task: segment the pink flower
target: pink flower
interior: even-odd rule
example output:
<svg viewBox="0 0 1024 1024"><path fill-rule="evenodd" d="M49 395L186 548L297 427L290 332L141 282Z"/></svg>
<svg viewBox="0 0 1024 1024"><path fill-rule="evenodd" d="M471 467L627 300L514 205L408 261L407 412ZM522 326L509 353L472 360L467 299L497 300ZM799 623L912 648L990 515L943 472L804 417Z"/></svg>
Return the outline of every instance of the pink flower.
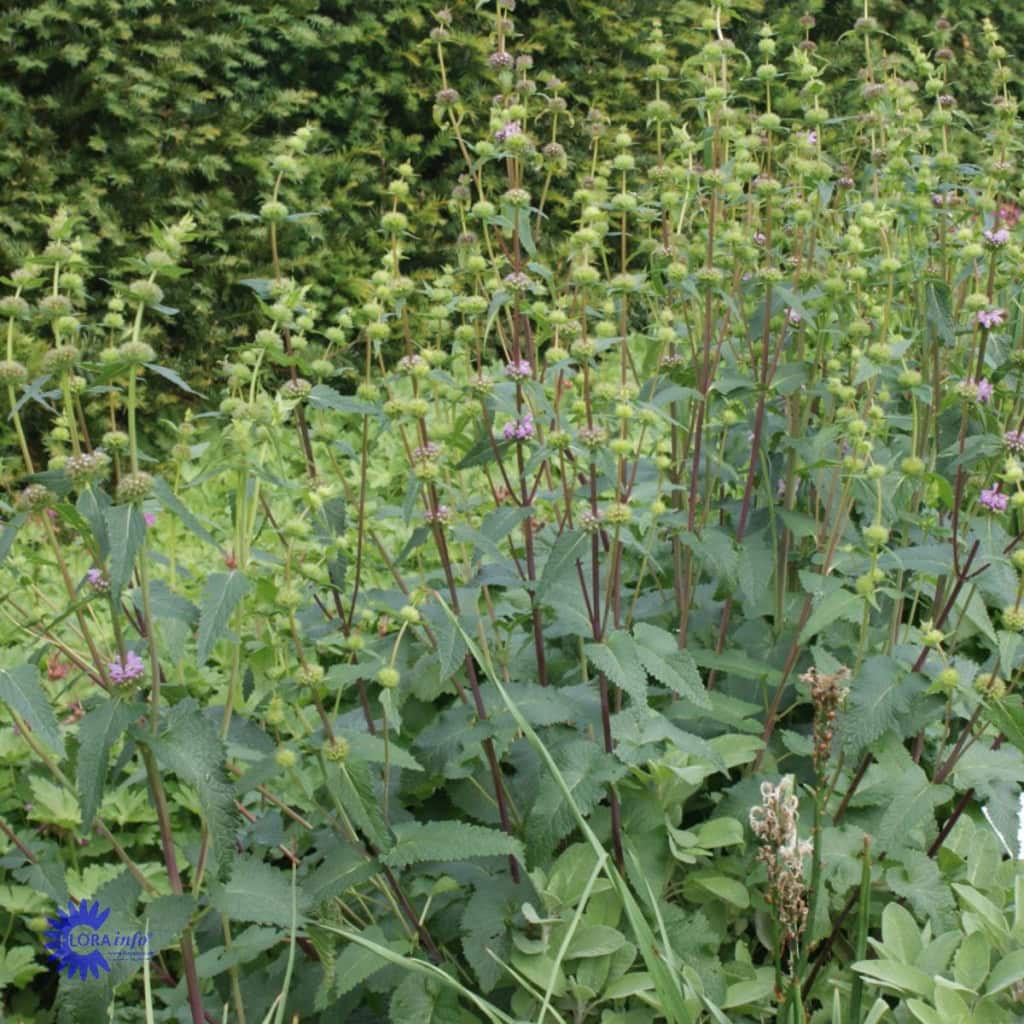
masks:
<svg viewBox="0 0 1024 1024"><path fill-rule="evenodd" d="M1004 442L1011 451L1019 453L1024 451L1024 432L1011 430L1004 432Z"/></svg>
<svg viewBox="0 0 1024 1024"><path fill-rule="evenodd" d="M983 404L989 401L992 396L994 390L992 385L986 378L982 378L977 384L977 398L978 402Z"/></svg>
<svg viewBox="0 0 1024 1024"><path fill-rule="evenodd" d="M982 491L979 500L981 505L993 511L1003 511L1007 508L1008 502L1008 497L999 491L1000 485L998 482L990 489Z"/></svg>
<svg viewBox="0 0 1024 1024"><path fill-rule="evenodd" d="M813 130L807 132L806 137L806 142L810 145L816 145L818 138L817 132Z"/></svg>
<svg viewBox="0 0 1024 1024"><path fill-rule="evenodd" d="M790 325L796 326L802 322L802 317L800 313L788 307L785 312L786 312L787 319Z"/></svg>
<svg viewBox="0 0 1024 1024"><path fill-rule="evenodd" d="M530 362L524 358L517 361L509 362L505 367L505 374L512 379L517 380L521 380L529 378L532 374L532 368Z"/></svg>
<svg viewBox="0 0 1024 1024"><path fill-rule="evenodd" d="M972 398L982 404L986 403L992 396L994 391L993 385L985 377L978 381L973 378L968 378L959 384L957 390L964 398Z"/></svg>
<svg viewBox="0 0 1024 1024"><path fill-rule="evenodd" d="M977 314L977 322L986 329L990 329L994 326L1003 325L1005 318L1005 310L998 308L992 308L988 310L979 310Z"/></svg>
<svg viewBox="0 0 1024 1024"><path fill-rule="evenodd" d="M156 519L156 514L151 512L145 512L144 515L144 520L147 526L151 528L154 524Z"/></svg>
<svg viewBox="0 0 1024 1024"><path fill-rule="evenodd" d="M504 141L513 136L517 136L522 134L522 129L519 121L511 121L494 133L494 138L498 141Z"/></svg>
<svg viewBox="0 0 1024 1024"><path fill-rule="evenodd" d="M761 232L756 232L753 237L753 241L759 246L763 246L767 240L766 236Z"/></svg>
<svg viewBox="0 0 1024 1024"><path fill-rule="evenodd" d="M138 654L133 651L129 651L123 661L118 659L108 665L109 674L113 682L117 684L122 684L139 677L144 673L145 669L144 663Z"/></svg>
<svg viewBox="0 0 1024 1024"><path fill-rule="evenodd" d="M995 230L989 229L983 232L984 237L991 245L996 247L1004 245L1010 239L1010 233L1007 228L1003 227Z"/></svg>
<svg viewBox="0 0 1024 1024"><path fill-rule="evenodd" d="M534 437L534 428L532 414L526 413L521 419L511 421L505 424L503 431L503 437L507 440L525 440Z"/></svg>

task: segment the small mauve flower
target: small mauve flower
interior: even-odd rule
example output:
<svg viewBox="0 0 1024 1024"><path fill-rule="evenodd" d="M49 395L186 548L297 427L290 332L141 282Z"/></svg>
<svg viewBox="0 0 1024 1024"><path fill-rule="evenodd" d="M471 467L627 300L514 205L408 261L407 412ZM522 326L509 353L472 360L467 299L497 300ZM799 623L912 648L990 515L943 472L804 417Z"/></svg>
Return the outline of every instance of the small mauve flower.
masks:
<svg viewBox="0 0 1024 1024"><path fill-rule="evenodd" d="M753 237L755 244L759 246L763 246L767 240L766 235L761 232L756 232Z"/></svg>
<svg viewBox="0 0 1024 1024"><path fill-rule="evenodd" d="M796 326L802 322L802 317L800 313L793 309L787 308L786 313L787 319L790 325Z"/></svg>
<svg viewBox="0 0 1024 1024"><path fill-rule="evenodd" d="M151 527L155 524L156 518L156 514L151 512L145 512L144 515L144 520L147 526Z"/></svg>
<svg viewBox="0 0 1024 1024"><path fill-rule="evenodd" d="M512 56L506 51L497 51L489 55L488 62L491 67L497 69L511 67L514 63Z"/></svg>
<svg viewBox="0 0 1024 1024"><path fill-rule="evenodd" d="M521 135L522 131L521 124L517 121L510 121L494 133L495 140L500 142L505 141L511 137Z"/></svg>
<svg viewBox="0 0 1024 1024"><path fill-rule="evenodd" d="M992 385L986 378L982 378L977 384L977 400L983 404L989 401L992 396L994 390Z"/></svg>
<svg viewBox="0 0 1024 1024"><path fill-rule="evenodd" d="M1004 442L1009 449L1014 452L1024 452L1024 432L1009 430L1004 433Z"/></svg>
<svg viewBox="0 0 1024 1024"><path fill-rule="evenodd" d="M451 518L451 509L447 506L442 504L437 506L436 512L427 511L424 515L426 522L431 523L439 523L443 524L449 522Z"/></svg>
<svg viewBox="0 0 1024 1024"><path fill-rule="evenodd" d="M144 663L139 655L133 651L129 651L123 661L118 659L108 665L109 674L113 682L119 684L125 683L141 676L145 670Z"/></svg>
<svg viewBox="0 0 1024 1024"><path fill-rule="evenodd" d="M979 500L981 505L993 511L1003 511L1007 508L1008 502L1008 497L999 491L1000 485L997 481L993 488L982 491Z"/></svg>
<svg viewBox="0 0 1024 1024"><path fill-rule="evenodd" d="M818 136L816 131L812 130L807 132L806 137L806 142L810 145L816 145L818 141Z"/></svg>
<svg viewBox="0 0 1024 1024"><path fill-rule="evenodd" d="M524 358L519 360L510 362L505 366L505 374L510 378L516 380L521 380L529 378L532 374L532 368L530 362Z"/></svg>
<svg viewBox="0 0 1024 1024"><path fill-rule="evenodd" d="M1021 211L1019 207L1014 204L1004 204L999 207L997 215L998 220L1011 227L1015 226L1021 217Z"/></svg>
<svg viewBox="0 0 1024 1024"><path fill-rule="evenodd" d="M412 457L414 462L428 461L437 458L440 453L440 446L433 442L427 442L426 445L418 447L413 450Z"/></svg>
<svg viewBox="0 0 1024 1024"><path fill-rule="evenodd" d="M988 229L983 232L984 238L990 245L998 247L1003 245L1009 241L1010 233L1007 228L1003 227L994 230Z"/></svg>
<svg viewBox="0 0 1024 1024"><path fill-rule="evenodd" d="M1005 310L998 308L993 308L988 310L980 310L977 314L977 322L986 329L990 329L994 326L1003 325L1005 318Z"/></svg>
<svg viewBox="0 0 1024 1024"><path fill-rule="evenodd" d="M943 193L934 193L932 197L933 206L940 207L951 205L956 202L956 196L955 192L950 191Z"/></svg>
<svg viewBox="0 0 1024 1024"><path fill-rule="evenodd" d="M532 414L527 413L520 419L511 421L504 426L503 431L503 437L507 440L525 440L534 437L534 428Z"/></svg>

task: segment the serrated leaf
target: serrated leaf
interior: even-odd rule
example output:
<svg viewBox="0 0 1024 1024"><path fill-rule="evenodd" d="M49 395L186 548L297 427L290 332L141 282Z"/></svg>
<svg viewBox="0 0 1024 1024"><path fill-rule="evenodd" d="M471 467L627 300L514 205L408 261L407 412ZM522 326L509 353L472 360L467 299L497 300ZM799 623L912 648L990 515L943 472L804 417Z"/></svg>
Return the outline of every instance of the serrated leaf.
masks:
<svg viewBox="0 0 1024 1024"><path fill-rule="evenodd" d="M352 819L354 825L366 835L379 850L390 848L393 842L381 812L372 777L366 765L351 756L346 762L335 770L328 770L326 777L327 785Z"/></svg>
<svg viewBox="0 0 1024 1024"><path fill-rule="evenodd" d="M250 584L240 570L233 570L227 573L215 573L208 576L204 586L201 605L197 644L197 660L199 665L205 664L208 659L214 645L224 632L231 614L241 599L250 589Z"/></svg>
<svg viewBox="0 0 1024 1024"><path fill-rule="evenodd" d="M157 738L142 730L132 730L136 740L150 745L160 765L172 771L183 781L195 789L210 838L211 861L215 878L219 879L225 876L235 856L235 838L238 820L234 804L234 791L225 767L225 749L215 726L205 717L192 699L186 699L173 707L167 715L164 728Z"/></svg>
<svg viewBox="0 0 1024 1024"><path fill-rule="evenodd" d="M110 548L110 569L109 574L110 592L115 602L119 599L121 592L131 577L137 555L141 549L145 538L146 526L142 513L135 503L124 505L113 505L106 509L104 514Z"/></svg>
<svg viewBox="0 0 1024 1024"><path fill-rule="evenodd" d="M535 600L539 603L554 583L560 582L567 573L575 573L575 563L581 554L587 534L579 530L567 530L561 534L552 546L534 591Z"/></svg>
<svg viewBox="0 0 1024 1024"><path fill-rule="evenodd" d="M104 562L109 556L110 547L105 514L107 509L111 507L111 500L106 493L94 487L89 487L81 490L75 507L87 522L95 540L101 558Z"/></svg>
<svg viewBox="0 0 1024 1024"><path fill-rule="evenodd" d="M200 522L197 518L177 497L163 478L155 477L153 481L153 494L164 508L179 518L184 525L197 537L207 543L219 549L220 545L213 536Z"/></svg>
<svg viewBox="0 0 1024 1024"><path fill-rule="evenodd" d="M426 861L460 861L476 857L508 855L523 859L522 845L519 840L496 829L458 821L431 821L426 823L410 822L396 825L394 829L396 840L394 848L380 858L383 864L396 868L406 867L411 864Z"/></svg>
<svg viewBox="0 0 1024 1024"><path fill-rule="evenodd" d="M334 992L337 997L346 995L374 974L388 965L388 961L365 947L351 942L338 956L335 966L335 975ZM391 949L396 953L405 954L409 949L409 944L401 940L389 940L376 924L358 933L366 939Z"/></svg>
<svg viewBox="0 0 1024 1024"><path fill-rule="evenodd" d="M686 649L679 649L675 637L666 631L647 623L640 623L633 630L637 654L645 669L660 683L668 687L680 696L688 699L699 707L710 708L710 702L695 662Z"/></svg>
<svg viewBox="0 0 1024 1024"><path fill-rule="evenodd" d="M899 731L901 718L906 716L912 701L918 691L912 686L907 668L893 658L883 655L874 655L866 660L849 685L850 695L847 708L840 718L840 733L844 747L848 753L855 754L890 730Z"/></svg>
<svg viewBox="0 0 1024 1024"><path fill-rule="evenodd" d="M138 714L138 710L119 700L108 699L85 715L78 725L79 747L77 769L77 782L83 823L90 826L102 801L108 766L108 759L111 748L121 734Z"/></svg>
<svg viewBox="0 0 1024 1024"><path fill-rule="evenodd" d="M254 857L235 857L229 880L225 883L212 883L210 897L213 907L233 920L290 928L292 920L292 883L289 875ZM300 887L297 891L298 921L304 922L309 899Z"/></svg>
<svg viewBox="0 0 1024 1024"><path fill-rule="evenodd" d="M34 665L24 665L13 669L0 669L0 701L7 705L21 717L39 740L63 760L64 754L63 739L53 710L39 683L38 671Z"/></svg>
<svg viewBox="0 0 1024 1024"><path fill-rule="evenodd" d="M466 653L466 648L457 629L444 614L433 608L428 613L429 621L437 643L436 655L439 661L440 680L445 681L457 671L464 662Z"/></svg>
<svg viewBox="0 0 1024 1024"><path fill-rule="evenodd" d="M949 786L933 784L917 764L909 764L893 786L890 798L877 831L877 840L880 848L888 850L905 845L911 831L924 822L931 819L935 808L949 799L952 792Z"/></svg>
<svg viewBox="0 0 1024 1024"><path fill-rule="evenodd" d="M646 670L641 662L637 646L630 635L621 629L610 633L603 643L591 643L584 646L585 655L609 680L628 694L637 705L645 707L647 698Z"/></svg>
<svg viewBox="0 0 1024 1024"><path fill-rule="evenodd" d="M191 387L175 370L153 363L145 363L145 367L176 386L183 391L201 398L205 396L200 392ZM179 311L171 307L157 306L158 311L171 316Z"/></svg>

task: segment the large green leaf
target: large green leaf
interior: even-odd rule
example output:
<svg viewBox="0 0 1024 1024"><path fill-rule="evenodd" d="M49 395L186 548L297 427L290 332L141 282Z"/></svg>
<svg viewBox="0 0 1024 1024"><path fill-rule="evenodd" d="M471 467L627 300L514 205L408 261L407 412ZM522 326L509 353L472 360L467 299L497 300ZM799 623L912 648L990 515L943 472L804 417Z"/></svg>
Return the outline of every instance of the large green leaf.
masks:
<svg viewBox="0 0 1024 1024"><path fill-rule="evenodd" d="M135 503L109 506L104 513L110 550L110 567L109 578L111 595L116 602L119 598L120 593L131 577L137 556L145 539L146 525L141 511Z"/></svg>
<svg viewBox="0 0 1024 1024"><path fill-rule="evenodd" d="M39 740L62 759L64 755L63 739L52 708L39 683L38 671L34 665L24 665L13 669L0 669L0 700L16 712L25 722Z"/></svg>
<svg viewBox="0 0 1024 1024"><path fill-rule="evenodd" d="M394 826L396 844L381 860L389 866L399 868L423 861L460 861L476 857L496 856L509 854L521 859L523 855L522 845L519 840L498 830L464 822L435 820L426 823L410 822Z"/></svg>
<svg viewBox="0 0 1024 1024"><path fill-rule="evenodd" d="M238 819L234 804L234 790L226 770L224 745L212 721L203 715L192 699L187 699L172 708L167 716L163 731L156 737L141 729L132 730L137 741L151 745L159 765L171 771L196 790L210 838L211 860L215 879L226 877L235 855L234 845Z"/></svg>
<svg viewBox="0 0 1024 1024"><path fill-rule="evenodd" d="M231 919L289 928L292 920L292 888L290 875L254 857L246 856L235 859L229 880L225 883L216 882L211 885L210 896L214 908ZM310 902L300 887L297 893L299 923L303 921Z"/></svg>
<svg viewBox="0 0 1024 1024"><path fill-rule="evenodd" d="M89 827L101 803L106 779L110 749L116 740L138 714L138 710L119 700L108 699L84 715L78 727L79 749L77 767L77 780L83 824Z"/></svg>
<svg viewBox="0 0 1024 1024"><path fill-rule="evenodd" d="M250 589L250 584L244 575L238 569L227 573L214 573L208 577L204 586L201 604L197 644L197 661L201 665L206 663L214 645L224 632L231 614L241 599Z"/></svg>
<svg viewBox="0 0 1024 1024"><path fill-rule="evenodd" d="M609 634L603 643L587 643L584 648L587 658L617 686L626 692L638 706L646 706L647 694L646 670L641 662L638 649L632 638L623 629Z"/></svg>

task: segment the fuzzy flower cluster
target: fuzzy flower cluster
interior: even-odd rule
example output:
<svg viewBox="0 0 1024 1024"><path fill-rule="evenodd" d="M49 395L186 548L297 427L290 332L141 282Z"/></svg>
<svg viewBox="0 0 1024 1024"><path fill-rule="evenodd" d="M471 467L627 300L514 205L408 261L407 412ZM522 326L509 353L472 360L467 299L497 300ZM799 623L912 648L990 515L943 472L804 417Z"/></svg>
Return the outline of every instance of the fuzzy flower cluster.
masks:
<svg viewBox="0 0 1024 1024"><path fill-rule="evenodd" d="M109 588L109 582L101 569L93 567L89 569L86 574L87 581L91 587L100 592L106 592Z"/></svg>
<svg viewBox="0 0 1024 1024"><path fill-rule="evenodd" d="M1003 227L996 229L987 229L982 233L985 239L992 247L999 247L1004 245L1010 240L1010 233L1007 228Z"/></svg>
<svg viewBox="0 0 1024 1024"><path fill-rule="evenodd" d="M534 427L533 418L531 413L526 413L522 418L506 423L502 431L503 437L507 440L525 440L534 437Z"/></svg>
<svg viewBox="0 0 1024 1024"><path fill-rule="evenodd" d="M1008 504L1008 496L1004 494L1000 493L1000 485L997 481L992 488L988 489L982 490L979 500L980 504L991 511L1005 511Z"/></svg>
<svg viewBox="0 0 1024 1024"><path fill-rule="evenodd" d="M493 134L495 139L500 142L522 134L522 129L519 121L510 121Z"/></svg>
<svg viewBox="0 0 1024 1024"><path fill-rule="evenodd" d="M117 684L124 684L143 675L145 668L144 663L140 656L134 651L129 651L123 660L118 659L108 664L108 671L113 682Z"/></svg>
<svg viewBox="0 0 1024 1024"><path fill-rule="evenodd" d="M446 524L450 522L452 517L451 509L447 505L439 504L435 511L427 511L424 515L425 521L430 524Z"/></svg>
<svg viewBox="0 0 1024 1024"><path fill-rule="evenodd" d="M1024 452L1024 431L1009 430L1004 433L1004 442L1006 446L1010 451L1018 453Z"/></svg>
<svg viewBox="0 0 1024 1024"><path fill-rule="evenodd" d="M1004 309L998 308L992 308L987 310L979 310L977 314L977 321L979 325L986 329L1004 324L1006 314Z"/></svg>
<svg viewBox="0 0 1024 1024"><path fill-rule="evenodd" d="M532 374L532 368L530 362L524 358L519 360L507 363L504 371L507 377L514 380L524 380L530 378Z"/></svg>
<svg viewBox="0 0 1024 1024"><path fill-rule="evenodd" d="M994 390L992 385L987 378L983 378L977 381L973 378L969 378L958 385L958 391L963 397L976 399L980 404L985 404L991 399Z"/></svg>
<svg viewBox="0 0 1024 1024"><path fill-rule="evenodd" d="M412 453L412 458L414 462L418 462L429 461L437 458L440 454L441 449L439 445L433 442L427 442L425 445L415 448Z"/></svg>
<svg viewBox="0 0 1024 1024"><path fill-rule="evenodd" d="M782 778L777 786L767 781L761 784L761 804L752 808L749 817L751 827L761 844L757 857L767 867L769 886L769 898L787 942L798 938L805 928L808 910L806 885L804 879L803 858L811 853L812 843L798 839L799 803L793 789L795 780L791 774Z"/></svg>

